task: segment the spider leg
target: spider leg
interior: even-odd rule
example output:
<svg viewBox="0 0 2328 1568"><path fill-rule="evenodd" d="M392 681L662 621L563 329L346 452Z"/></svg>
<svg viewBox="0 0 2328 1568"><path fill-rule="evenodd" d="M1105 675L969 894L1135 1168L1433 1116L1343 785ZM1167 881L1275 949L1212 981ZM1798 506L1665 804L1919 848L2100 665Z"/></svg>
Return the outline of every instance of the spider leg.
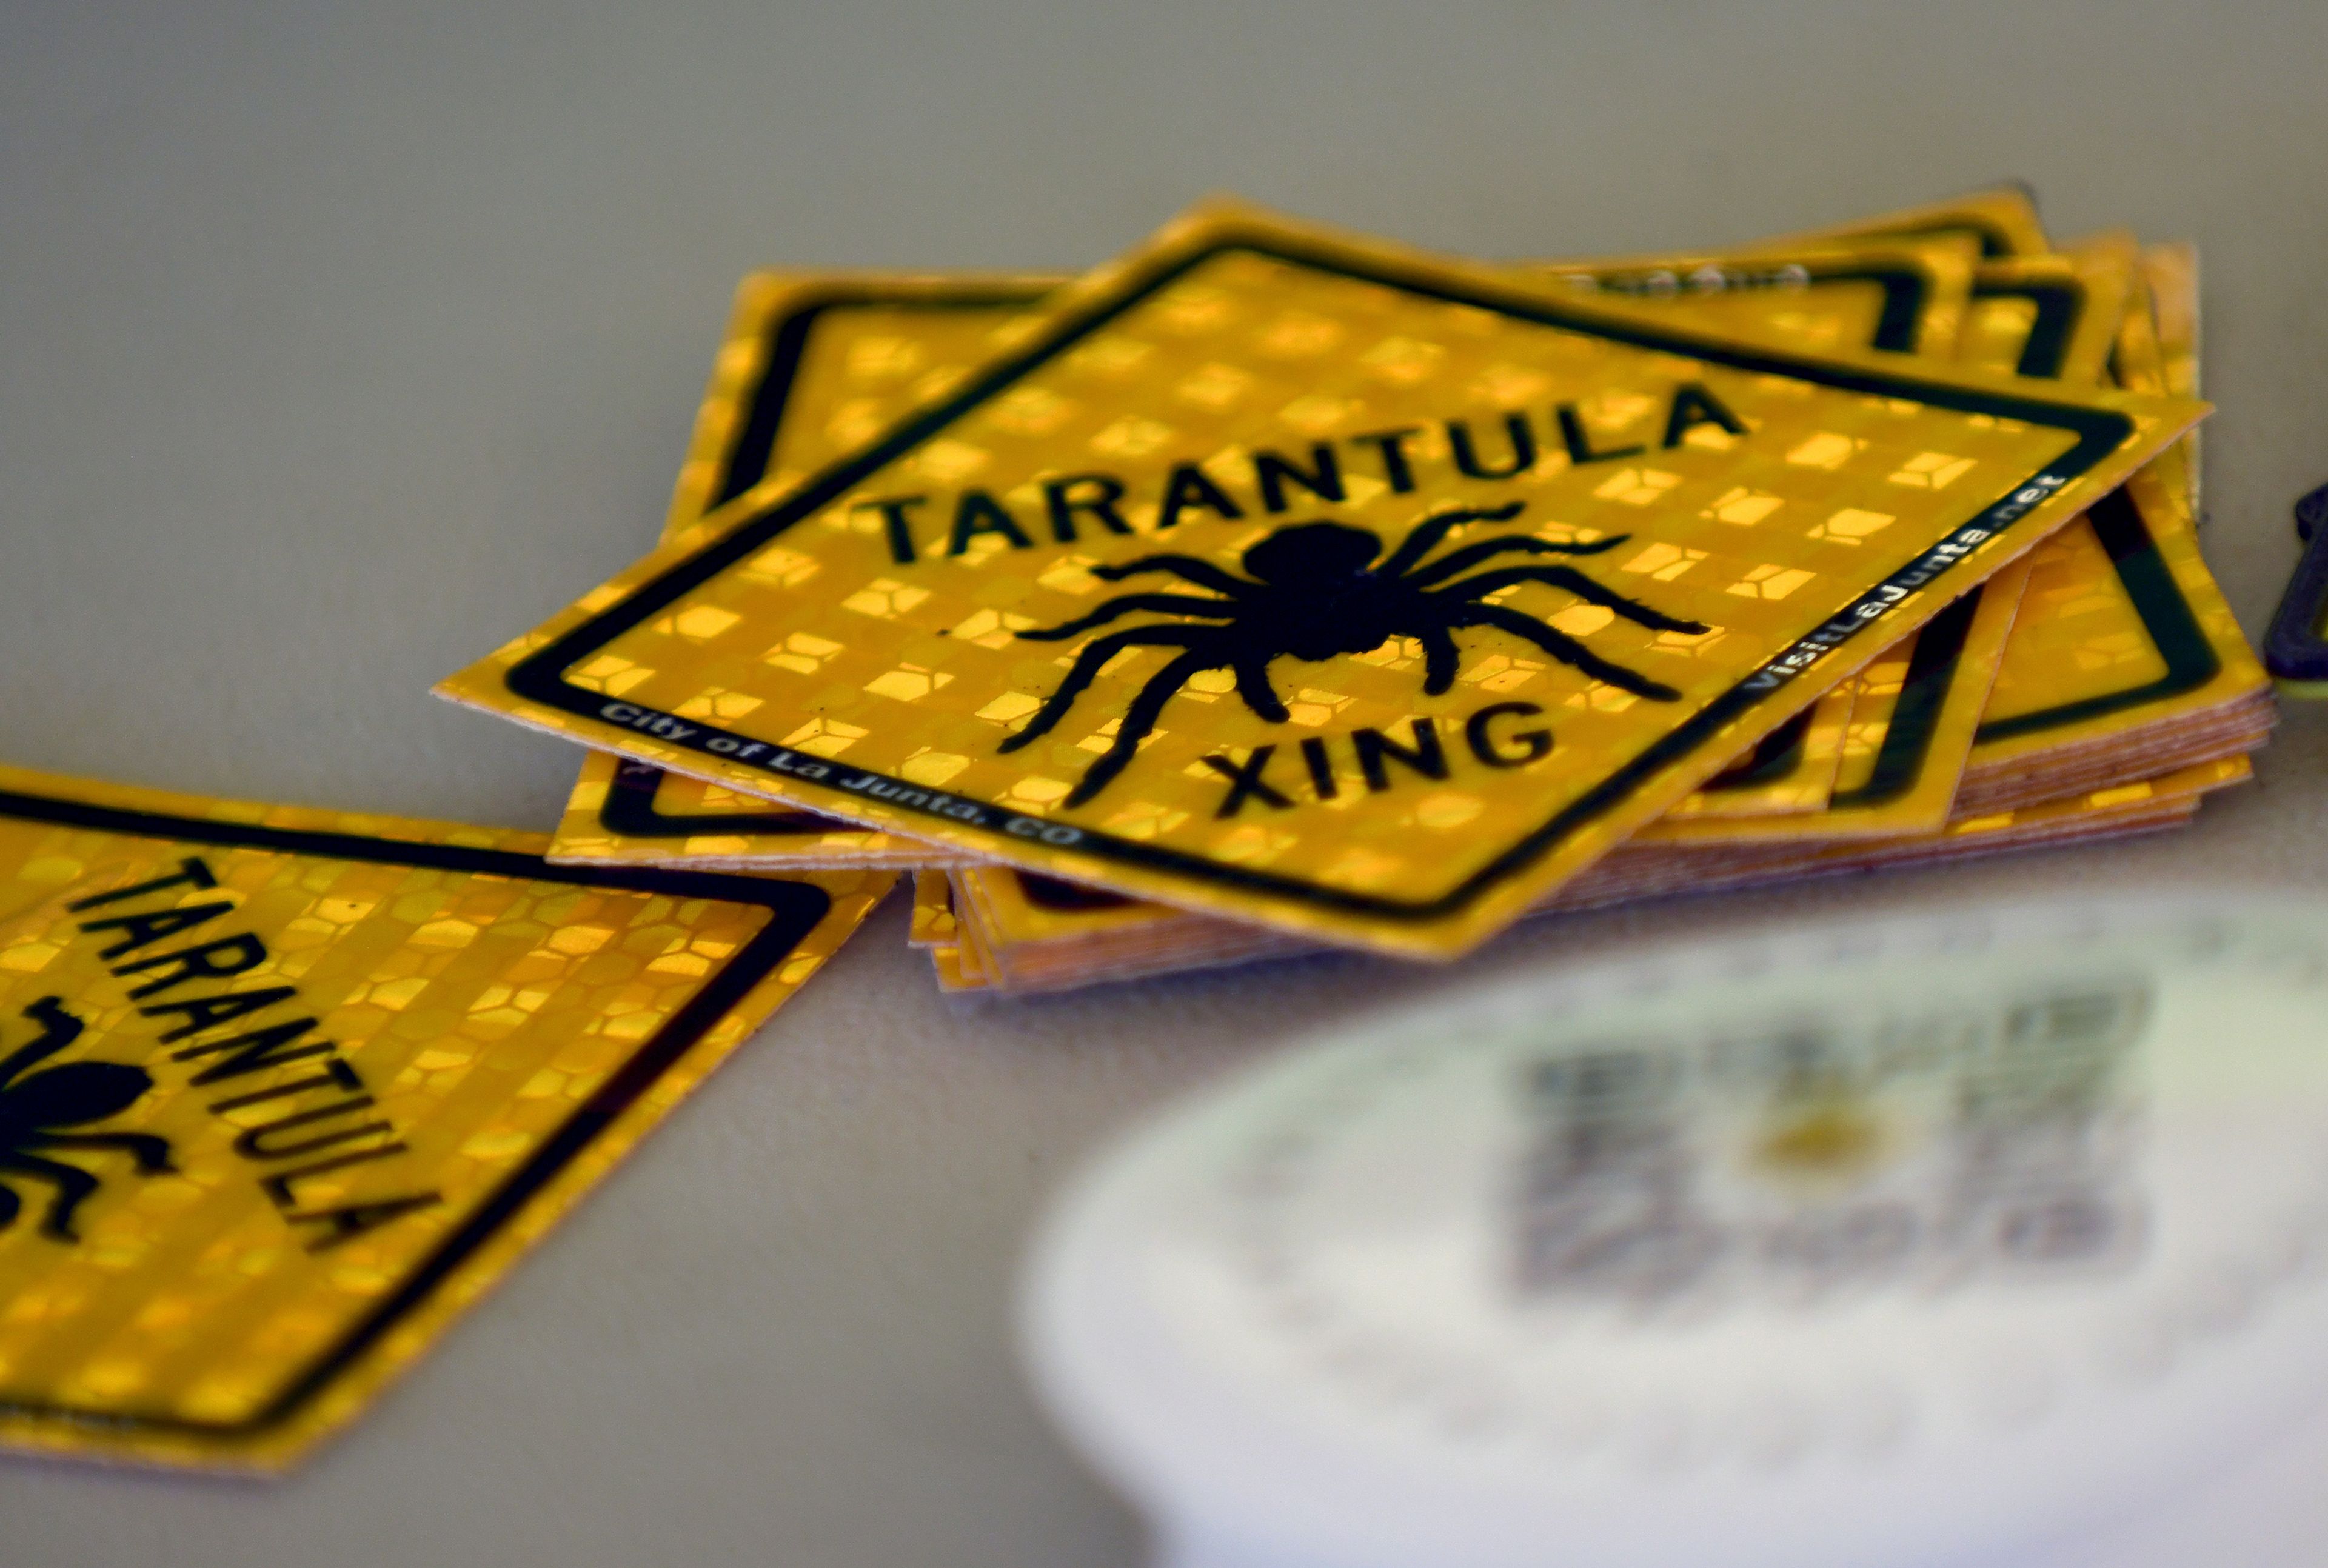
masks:
<svg viewBox="0 0 2328 1568"><path fill-rule="evenodd" d="M27 1069L71 1045L85 1028L81 1020L63 1009L60 998L52 996L40 999L23 1009L25 1017L40 1022L44 1029L42 1035L0 1061L0 1086L12 1082Z"/></svg>
<svg viewBox="0 0 2328 1568"><path fill-rule="evenodd" d="M1381 577L1397 577L1435 547L1454 527L1469 521L1506 521L1517 515L1525 503L1515 502L1495 509L1456 509L1427 519L1412 530L1386 559L1375 570Z"/></svg>
<svg viewBox="0 0 2328 1568"><path fill-rule="evenodd" d="M1112 747L1088 768L1065 803L1067 807L1081 805L1097 793L1133 759L1140 742L1149 735L1166 704L1194 673L1218 666L1222 662L1193 648L1174 659L1141 687L1122 718Z"/></svg>
<svg viewBox="0 0 2328 1568"><path fill-rule="evenodd" d="M1131 628L1099 637L1084 646L1065 679L1022 729L1005 739L998 749L1004 753L1015 751L1051 730L1111 659L1129 647L1145 645L1188 647L1211 628L1184 628L1157 626Z"/></svg>
<svg viewBox="0 0 2328 1568"><path fill-rule="evenodd" d="M1235 606L1228 601L1171 594L1129 594L1111 598L1088 614L1050 628L1019 631L1015 634L1023 641L1061 641L1131 612L1141 611L1196 615L1224 620L1233 617Z"/></svg>
<svg viewBox="0 0 2328 1568"><path fill-rule="evenodd" d="M0 1169L41 1178L55 1185L58 1189L42 1226L43 1233L57 1240L72 1241L80 1239L71 1227L72 1214L81 1202L99 1189L98 1179L71 1166L13 1149L0 1152Z"/></svg>
<svg viewBox="0 0 2328 1568"><path fill-rule="evenodd" d="M1672 688L1603 659L1579 642L1521 613L1495 606L1475 605L1467 607L1452 625L1482 624L1497 627L1534 643L1556 659L1600 681L1644 698L1666 701L1676 699L1681 694Z"/></svg>
<svg viewBox="0 0 2328 1568"><path fill-rule="evenodd" d="M1441 601L1460 603L1478 600L1485 595L1517 584L1534 582L1562 588L1578 597L1610 609L1633 623L1654 629L1695 634L1709 629L1701 623L1669 616L1606 587L1572 568L1561 567L1523 566L1502 568L1449 585L1433 596Z"/></svg>
<svg viewBox="0 0 2328 1568"><path fill-rule="evenodd" d="M18 1147L114 1149L130 1152L140 1172L152 1174L174 1171L168 1141L154 1135L136 1133L63 1133L38 1132L20 1138Z"/></svg>
<svg viewBox="0 0 2328 1568"><path fill-rule="evenodd" d="M1234 667L1239 694L1249 709L1258 716L1270 722L1284 722L1289 717L1288 710L1275 692L1268 675L1269 657L1257 656L1239 659Z"/></svg>
<svg viewBox="0 0 2328 1568"><path fill-rule="evenodd" d="M1502 553L1598 555L1629 540L1629 534L1620 534L1588 543L1554 542L1524 535L1481 541L1450 553L1413 573L1407 580L1411 587L1430 587Z"/></svg>
<svg viewBox="0 0 2328 1568"><path fill-rule="evenodd" d="M1424 648L1426 678L1423 690L1426 695L1439 696L1450 690L1458 673L1460 656L1457 646L1449 630L1434 624L1415 634Z"/></svg>
<svg viewBox="0 0 2328 1568"><path fill-rule="evenodd" d="M1234 597L1246 597L1255 591L1256 585L1243 580L1215 563L1185 554L1169 553L1140 558L1125 563L1094 566L1091 574L1106 581L1120 581L1130 576L1156 570L1169 573L1195 585L1208 587Z"/></svg>

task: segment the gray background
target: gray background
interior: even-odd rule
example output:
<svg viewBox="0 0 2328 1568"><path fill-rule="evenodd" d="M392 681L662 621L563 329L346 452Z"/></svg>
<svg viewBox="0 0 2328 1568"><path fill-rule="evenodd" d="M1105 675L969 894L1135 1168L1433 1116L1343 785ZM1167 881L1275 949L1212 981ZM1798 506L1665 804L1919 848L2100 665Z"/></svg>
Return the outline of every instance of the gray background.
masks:
<svg viewBox="0 0 2328 1568"><path fill-rule="evenodd" d="M1506 256L1720 244L2023 175L2060 235L2119 222L2205 248L2211 554L2248 626L2259 629L2293 555L2286 502L2328 473L2319 412L2328 389L2326 8L2315 5L8 5L0 22L0 658L7 761L201 792L546 828L573 776L568 747L430 699L427 686L640 554L657 522L736 277L756 265L1072 269L1097 261L1215 188L1435 247ZM1518 934L1452 971L1338 959L1036 1003L953 1009L936 997L895 904L352 1432L286 1483L260 1487L0 1461L0 1563L1126 1564L1137 1528L1055 1443L1017 1382L1007 1334L1011 1273L1031 1216L1083 1152L1149 1106L1308 1026L1375 1003L1694 931L2018 892L2218 880L2316 884L2328 726L2295 711L2252 786L2176 839L1794 894L1676 905ZM2262 1562L2254 1514L2221 1488L2179 1525L2145 1526L2095 1563ZM2286 1479L2322 1474L2321 1441L2273 1460Z"/></svg>

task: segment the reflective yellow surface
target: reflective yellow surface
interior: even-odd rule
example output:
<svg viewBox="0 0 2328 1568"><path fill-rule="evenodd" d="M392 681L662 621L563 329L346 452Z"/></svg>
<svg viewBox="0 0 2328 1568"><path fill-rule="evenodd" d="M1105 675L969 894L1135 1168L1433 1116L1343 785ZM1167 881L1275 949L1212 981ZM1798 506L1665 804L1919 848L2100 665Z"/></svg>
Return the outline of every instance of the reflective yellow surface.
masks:
<svg viewBox="0 0 2328 1568"><path fill-rule="evenodd" d="M537 835L197 799L0 768L0 1442L62 1453L261 1469L279 1467L356 1411L818 966L860 920L892 878L859 871L763 879L632 872L620 887L547 864Z"/></svg>
<svg viewBox="0 0 2328 1568"><path fill-rule="evenodd" d="M1431 956L1457 953L1517 915L1938 606L1927 593L1901 597L1837 653L1798 642L2010 495L2028 510L2001 532L1967 535L1951 582L1976 581L2181 431L2195 407L2067 391L2023 402L1894 360L1826 361L1666 332L1645 311L1587 312L1561 290L1224 209L1182 223L1063 298L1057 321L961 399L784 502L756 493L706 523L708 545L663 552L444 688L448 695L878 826L898 826L1003 859L1344 941ZM1350 616L1306 631L1292 611L1334 553L1362 543L1375 584L1408 572L1469 592L1431 624ZM2065 423L2109 408L2132 411L2108 454L2075 484L2023 488L2071 445ZM559 637L529 678L562 681L559 706L518 695L505 672ZM1264 659L1285 714L1268 717L1236 660ZM800 630L836 645L807 672L779 658ZM1789 682L1765 668L1792 649L1807 674ZM1441 681L1436 628L1463 632ZM1506 568L1541 557L1559 576Z"/></svg>
<svg viewBox="0 0 2328 1568"><path fill-rule="evenodd" d="M779 486L793 484L1023 333L1027 316L1013 302L1053 287L1059 279L758 273L741 285L669 512L663 538L677 538L730 490L741 466ZM1952 352L1970 291L1977 244L1959 237L1916 241L1874 239L1759 251L1746 258L1693 253L1544 265L1564 286L1656 305L1677 320L1717 329L1759 330L1803 348L1882 346L1945 357ZM586 864L689 864L710 868L945 864L961 858L943 849L833 822L802 822L774 831L735 818L766 819L766 803L684 774L663 774L648 785L621 779L612 756L588 755L554 837L552 859ZM1788 775L1753 791L1727 792L1712 802L1684 801L1676 810L1706 819L1701 835L1730 817L1816 808L1832 783L1832 749L1806 751ZM776 408L765 459L750 447L755 413L764 405ZM824 651L821 640L803 633L790 653L810 666Z"/></svg>

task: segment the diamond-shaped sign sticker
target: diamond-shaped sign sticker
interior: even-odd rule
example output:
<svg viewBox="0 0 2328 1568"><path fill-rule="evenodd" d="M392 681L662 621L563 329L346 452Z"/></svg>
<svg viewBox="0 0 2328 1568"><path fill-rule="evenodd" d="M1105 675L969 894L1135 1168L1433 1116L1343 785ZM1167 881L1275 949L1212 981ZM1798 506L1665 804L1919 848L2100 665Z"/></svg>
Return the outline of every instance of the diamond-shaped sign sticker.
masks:
<svg viewBox="0 0 2328 1568"><path fill-rule="evenodd" d="M1560 285L1344 237L1237 207L1207 206L1068 291L1028 340L833 467L781 495L752 492L709 519L696 546L662 550L439 690L446 695L678 770L830 813L1159 900L1391 952L1447 957L1488 935L2152 455L2205 411L2198 403L2035 386L1876 356L1817 357L1578 299ZM817 562L814 574L755 569L773 550ZM789 654L803 634L834 646L808 671Z"/></svg>

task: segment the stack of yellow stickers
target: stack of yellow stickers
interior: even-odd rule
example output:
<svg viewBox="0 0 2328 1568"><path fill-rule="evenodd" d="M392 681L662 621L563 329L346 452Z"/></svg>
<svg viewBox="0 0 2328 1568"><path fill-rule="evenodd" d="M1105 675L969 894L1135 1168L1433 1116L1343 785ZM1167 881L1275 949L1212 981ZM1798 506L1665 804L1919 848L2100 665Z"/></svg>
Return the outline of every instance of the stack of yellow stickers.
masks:
<svg viewBox="0 0 2328 1568"><path fill-rule="evenodd" d="M915 931L949 986L1043 990L1334 944L1446 958L1530 913L2116 835L2184 822L2205 790L2238 780L2272 719L2267 687L2198 554L2194 270L2188 251L2107 236L2052 251L2022 195L2003 191L1722 254L1488 263L1432 255L1216 203L1083 279L764 275L746 281L656 554L444 685L445 694L594 746L551 855L578 865L919 868Z"/></svg>

